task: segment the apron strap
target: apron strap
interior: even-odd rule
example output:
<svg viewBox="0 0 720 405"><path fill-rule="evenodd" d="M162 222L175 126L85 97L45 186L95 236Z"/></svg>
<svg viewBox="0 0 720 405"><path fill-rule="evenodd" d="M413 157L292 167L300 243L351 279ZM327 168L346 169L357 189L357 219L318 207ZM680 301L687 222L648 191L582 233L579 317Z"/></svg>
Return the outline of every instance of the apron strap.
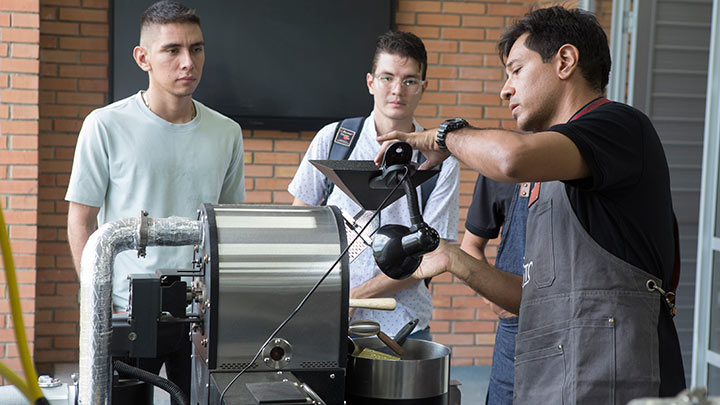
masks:
<svg viewBox="0 0 720 405"><path fill-rule="evenodd" d="M673 274L671 286L671 291L676 291L679 282L681 267L680 247L679 240L679 229L677 219L673 211L673 225L675 256L674 261Z"/></svg>

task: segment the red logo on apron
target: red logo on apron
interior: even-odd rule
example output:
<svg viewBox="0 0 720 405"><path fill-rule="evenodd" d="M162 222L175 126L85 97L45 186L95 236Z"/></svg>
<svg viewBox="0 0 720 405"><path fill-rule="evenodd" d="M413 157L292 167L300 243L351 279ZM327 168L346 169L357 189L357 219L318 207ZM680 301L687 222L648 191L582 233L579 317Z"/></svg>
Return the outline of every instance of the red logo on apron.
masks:
<svg viewBox="0 0 720 405"><path fill-rule="evenodd" d="M536 182L533 187L528 201L528 207L532 206L532 204L538 200L541 186L542 182Z"/></svg>

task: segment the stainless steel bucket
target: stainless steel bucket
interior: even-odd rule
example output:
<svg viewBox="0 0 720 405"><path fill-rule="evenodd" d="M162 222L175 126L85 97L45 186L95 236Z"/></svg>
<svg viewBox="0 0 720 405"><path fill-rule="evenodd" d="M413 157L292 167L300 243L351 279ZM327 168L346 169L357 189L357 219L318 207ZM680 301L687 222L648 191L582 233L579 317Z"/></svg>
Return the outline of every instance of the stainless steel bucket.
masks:
<svg viewBox="0 0 720 405"><path fill-rule="evenodd" d="M400 360L390 360L372 359L350 356L348 364L348 377L347 388L349 404L361 403L366 404L372 403L371 399L377 399L379 403L401 403L407 401L414 404L425 403L439 404L446 403L448 394L451 350L446 346L429 341L409 339L403 344L404 353ZM360 347L380 350L386 347L378 338L358 338L353 342Z"/></svg>

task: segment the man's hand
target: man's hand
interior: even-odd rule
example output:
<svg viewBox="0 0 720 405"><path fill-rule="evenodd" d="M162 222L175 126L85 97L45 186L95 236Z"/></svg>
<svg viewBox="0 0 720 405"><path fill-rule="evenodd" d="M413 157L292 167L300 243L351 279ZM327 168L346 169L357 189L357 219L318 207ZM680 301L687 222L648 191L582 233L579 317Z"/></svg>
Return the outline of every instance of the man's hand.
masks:
<svg viewBox="0 0 720 405"><path fill-rule="evenodd" d="M483 296L481 296L481 298L485 303L489 305L492 311L500 318L508 318L517 317L518 315L509 311L508 311L497 305Z"/></svg>
<svg viewBox="0 0 720 405"><path fill-rule="evenodd" d="M418 279L423 279L433 277L448 271L452 268L452 249L458 249L457 247L448 243L441 239L439 246L433 251L424 255L419 268L415 272L412 277Z"/></svg>
<svg viewBox="0 0 720 405"><path fill-rule="evenodd" d="M422 170L433 168L441 163L451 155L440 150L435 141L437 129L430 129L422 132L405 133L398 131L394 131L377 137L376 140L383 143L378 154L375 159L376 165L381 165L385 151L389 145L396 141L400 141L407 142L414 149L420 150L427 160L418 168Z"/></svg>

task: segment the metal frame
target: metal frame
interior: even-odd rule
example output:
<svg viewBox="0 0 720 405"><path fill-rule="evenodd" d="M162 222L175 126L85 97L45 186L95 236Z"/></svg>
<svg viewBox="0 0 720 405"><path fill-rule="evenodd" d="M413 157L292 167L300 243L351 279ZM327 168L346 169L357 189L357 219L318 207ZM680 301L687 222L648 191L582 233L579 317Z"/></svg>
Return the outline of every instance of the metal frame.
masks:
<svg viewBox="0 0 720 405"><path fill-rule="evenodd" d="M652 116L652 99L651 95L653 86L653 82L652 67L654 58L655 42L656 8L658 0L646 0L634 2L634 18L635 26L649 27L649 29L639 30L634 31L635 44L632 50L633 59L631 61L630 71L633 78L639 79L628 84L628 104L632 105L646 113L648 116Z"/></svg>
<svg viewBox="0 0 720 405"><path fill-rule="evenodd" d="M595 13L596 9L595 0L578 0L578 8L581 9L594 13Z"/></svg>
<svg viewBox="0 0 720 405"><path fill-rule="evenodd" d="M714 252L720 252L720 239L715 235L718 180L719 153L720 143L718 136L720 132L720 65L720 54L716 51L720 43L720 0L713 0L713 8L706 102L702 180L699 221L696 286L693 343L692 372L692 386L708 386L707 365L720 366L720 353L709 350L710 326L710 319L712 299L713 257Z"/></svg>
<svg viewBox="0 0 720 405"><path fill-rule="evenodd" d="M713 270L713 254L720 251L720 237L715 235L718 193L718 177L720 162L720 80L720 54L717 49L720 45L720 0L713 0L713 7L705 121L703 161L699 220L692 363L692 386L708 386L708 364L720 368L720 353L709 349ZM651 75L637 70L648 66L653 57L652 46L638 47L638 43L652 45L654 37L655 1L614 0L611 33L611 51L614 68L610 75L607 98L625 102L649 113L651 109L649 93L650 83L640 83L650 80ZM639 33L637 29L639 25L652 27ZM628 69L628 34L631 48ZM640 78L637 87L635 77Z"/></svg>
<svg viewBox="0 0 720 405"><path fill-rule="evenodd" d="M608 89L608 98L615 101L631 103L628 97L628 92L632 91L634 83L634 66L636 39L637 13L631 13L631 6L635 0L614 0L612 4L612 14L610 48L611 52L612 68L610 73ZM630 53L631 63L631 68L628 75L628 44L630 39L632 49Z"/></svg>

